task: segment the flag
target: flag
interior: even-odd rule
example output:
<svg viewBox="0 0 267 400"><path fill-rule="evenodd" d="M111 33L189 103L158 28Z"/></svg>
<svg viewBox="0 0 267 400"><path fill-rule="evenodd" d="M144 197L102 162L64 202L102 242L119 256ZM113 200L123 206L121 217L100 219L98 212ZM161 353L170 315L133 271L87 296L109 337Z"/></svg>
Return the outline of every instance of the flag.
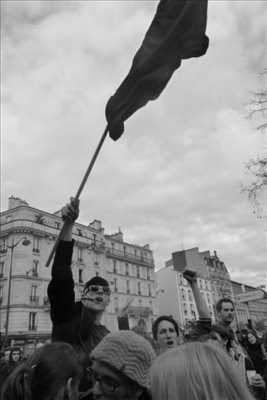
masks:
<svg viewBox="0 0 267 400"><path fill-rule="evenodd" d="M161 93L166 86L171 77L174 72L181 64L182 59L201 56L206 53L209 44L209 40L205 33L207 21L207 4L208 0L161 0L157 8L156 13L141 45L134 57L130 71L117 90L107 103L106 108L106 117L108 124L109 136L116 141L122 134L124 130L124 121L130 117L135 111L142 107L150 100L156 99Z"/></svg>

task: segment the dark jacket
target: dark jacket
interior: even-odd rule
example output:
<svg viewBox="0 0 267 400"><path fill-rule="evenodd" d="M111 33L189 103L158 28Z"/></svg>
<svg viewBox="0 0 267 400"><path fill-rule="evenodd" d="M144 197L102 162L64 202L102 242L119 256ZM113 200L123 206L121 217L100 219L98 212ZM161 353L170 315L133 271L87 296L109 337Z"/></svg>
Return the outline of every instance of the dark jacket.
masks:
<svg viewBox="0 0 267 400"><path fill-rule="evenodd" d="M58 246L52 268L52 279L49 284L48 289L48 295L51 306L51 318L53 326L52 329L52 341L63 341L71 344L77 349L79 349L89 355L93 349L102 339L109 332L105 326L95 324L95 314L89 310L82 306L82 302L75 302L74 283L71 267L72 256L74 241L71 242L61 241Z"/></svg>

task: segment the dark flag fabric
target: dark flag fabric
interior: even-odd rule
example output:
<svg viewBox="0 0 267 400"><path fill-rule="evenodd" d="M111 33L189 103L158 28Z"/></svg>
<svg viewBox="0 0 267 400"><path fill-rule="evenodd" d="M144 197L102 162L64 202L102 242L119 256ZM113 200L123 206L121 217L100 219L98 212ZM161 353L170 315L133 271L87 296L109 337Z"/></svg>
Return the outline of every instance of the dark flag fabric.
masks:
<svg viewBox="0 0 267 400"><path fill-rule="evenodd" d="M204 55L208 49L209 40L205 33L207 21L207 4L208 0L161 0L158 5L156 13L141 46L134 57L130 71L115 93L109 100L106 106L106 116L108 124L109 136L116 141L122 134L124 130L124 121L130 117L135 111L142 107L150 100L156 99L161 93L167 84L175 70L181 65L181 60Z"/></svg>

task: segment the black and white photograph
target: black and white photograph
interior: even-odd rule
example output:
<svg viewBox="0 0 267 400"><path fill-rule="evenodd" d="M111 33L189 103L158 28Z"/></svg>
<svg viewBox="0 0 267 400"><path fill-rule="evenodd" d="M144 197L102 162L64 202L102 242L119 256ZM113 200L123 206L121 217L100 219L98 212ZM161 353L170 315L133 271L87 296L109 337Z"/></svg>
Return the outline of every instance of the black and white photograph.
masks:
<svg viewBox="0 0 267 400"><path fill-rule="evenodd" d="M1 88L0 265L0 400L267 400L267 0L1 0Z"/></svg>

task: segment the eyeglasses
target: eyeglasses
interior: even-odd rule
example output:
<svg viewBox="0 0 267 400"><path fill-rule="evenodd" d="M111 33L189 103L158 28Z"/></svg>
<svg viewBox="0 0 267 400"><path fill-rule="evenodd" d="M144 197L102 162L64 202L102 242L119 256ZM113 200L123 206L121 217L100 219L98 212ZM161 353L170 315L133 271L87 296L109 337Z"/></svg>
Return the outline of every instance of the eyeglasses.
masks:
<svg viewBox="0 0 267 400"><path fill-rule="evenodd" d="M85 293L91 292L94 293L98 294L99 293L103 293L107 295L110 295L111 292L109 288L110 287L98 285L92 285L88 287L85 291Z"/></svg>
<svg viewBox="0 0 267 400"><path fill-rule="evenodd" d="M115 380L111 377L106 375L101 376L94 370L90 367L89 366L86 370L90 376L90 377L95 385L96 382L98 382L100 386L102 391L108 394L111 393L115 392L121 385L121 383Z"/></svg>

